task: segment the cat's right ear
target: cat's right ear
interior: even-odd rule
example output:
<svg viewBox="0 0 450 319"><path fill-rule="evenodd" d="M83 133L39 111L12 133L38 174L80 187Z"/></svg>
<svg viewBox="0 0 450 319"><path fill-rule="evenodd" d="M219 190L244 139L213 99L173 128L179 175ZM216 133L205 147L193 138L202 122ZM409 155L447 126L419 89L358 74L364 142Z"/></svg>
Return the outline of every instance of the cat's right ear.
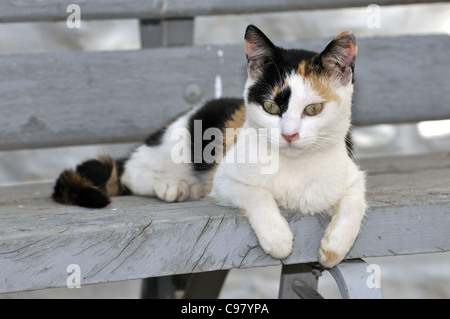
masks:
<svg viewBox="0 0 450 319"><path fill-rule="evenodd" d="M249 25L246 30L245 35L245 49L247 60L247 66L248 74L250 78L255 79L259 77L263 71L266 66L270 64L275 62L276 54L276 48L263 32L253 25Z"/></svg>
<svg viewBox="0 0 450 319"><path fill-rule="evenodd" d="M348 31L344 31L337 36L332 40L321 54L320 54L323 67L332 73L339 75L342 84L345 85L352 79L357 51L357 46L356 39L352 32Z"/></svg>

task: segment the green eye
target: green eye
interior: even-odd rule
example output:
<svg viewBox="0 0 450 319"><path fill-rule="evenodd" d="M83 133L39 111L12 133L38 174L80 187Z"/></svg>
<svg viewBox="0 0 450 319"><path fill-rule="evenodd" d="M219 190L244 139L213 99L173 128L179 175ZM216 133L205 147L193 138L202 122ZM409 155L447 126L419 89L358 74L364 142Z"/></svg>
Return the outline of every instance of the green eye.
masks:
<svg viewBox="0 0 450 319"><path fill-rule="evenodd" d="M304 110L304 114L311 116L318 115L316 114L320 113L323 108L323 103L316 103L308 105L307 105Z"/></svg>
<svg viewBox="0 0 450 319"><path fill-rule="evenodd" d="M275 103L271 101L264 101L263 108L264 106L264 110L271 114L277 114L281 111L280 110L279 106Z"/></svg>

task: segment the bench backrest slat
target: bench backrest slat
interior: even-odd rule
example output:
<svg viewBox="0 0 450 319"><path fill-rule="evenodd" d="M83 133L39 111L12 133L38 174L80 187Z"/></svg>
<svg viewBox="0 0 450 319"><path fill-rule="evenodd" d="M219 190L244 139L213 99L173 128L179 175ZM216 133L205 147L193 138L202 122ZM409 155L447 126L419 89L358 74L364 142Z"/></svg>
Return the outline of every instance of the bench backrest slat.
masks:
<svg viewBox="0 0 450 319"><path fill-rule="evenodd" d="M10 55L0 56L0 146L1 150L112 142L135 141L141 139L178 113L191 107L184 96L192 93L189 89L193 85L201 89L203 102L216 96L216 79L221 78L222 96L241 96L246 78L245 55L242 44L218 47L189 47L146 49L137 51ZM419 36L388 38L360 39L356 69L356 88L353 119L356 125L406 122L450 118L450 74L446 66L450 65L450 37L444 36ZM316 40L288 44L289 46L318 50L323 49L328 41ZM217 56L220 49L222 57Z"/></svg>
<svg viewBox="0 0 450 319"><path fill-rule="evenodd" d="M147 19L175 18L192 17L200 15L210 15L256 13L319 9L327 9L353 7L368 6L374 2L370 0L322 0L318 1L302 0L261 0L257 1L241 0L192 0L188 1L184 0L85 0L77 2L80 6L83 19L107 19L124 18ZM0 1L0 22L17 22L65 20L70 15L67 11L67 6L75 2L72 0L41 0L36 3L35 1ZM439 0L378 0L377 5L386 5L439 2Z"/></svg>

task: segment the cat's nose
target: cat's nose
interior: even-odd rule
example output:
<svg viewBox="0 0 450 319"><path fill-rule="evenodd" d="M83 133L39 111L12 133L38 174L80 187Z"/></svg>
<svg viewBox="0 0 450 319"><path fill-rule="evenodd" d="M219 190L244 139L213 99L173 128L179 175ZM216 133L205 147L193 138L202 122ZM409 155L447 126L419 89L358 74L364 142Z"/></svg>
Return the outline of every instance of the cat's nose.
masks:
<svg viewBox="0 0 450 319"><path fill-rule="evenodd" d="M292 142L299 139L300 138L299 133L296 133L292 134L281 134L284 140L285 139L288 143L292 143Z"/></svg>

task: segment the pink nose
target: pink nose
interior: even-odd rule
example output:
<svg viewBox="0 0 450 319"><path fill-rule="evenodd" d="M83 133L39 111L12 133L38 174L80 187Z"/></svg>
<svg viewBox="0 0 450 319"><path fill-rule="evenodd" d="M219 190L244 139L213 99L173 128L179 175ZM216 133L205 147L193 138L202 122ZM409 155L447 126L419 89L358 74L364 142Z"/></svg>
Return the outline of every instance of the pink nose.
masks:
<svg viewBox="0 0 450 319"><path fill-rule="evenodd" d="M291 135L281 134L283 138L284 139L290 144L292 142L299 139L300 137L299 138L299 133L295 133Z"/></svg>

